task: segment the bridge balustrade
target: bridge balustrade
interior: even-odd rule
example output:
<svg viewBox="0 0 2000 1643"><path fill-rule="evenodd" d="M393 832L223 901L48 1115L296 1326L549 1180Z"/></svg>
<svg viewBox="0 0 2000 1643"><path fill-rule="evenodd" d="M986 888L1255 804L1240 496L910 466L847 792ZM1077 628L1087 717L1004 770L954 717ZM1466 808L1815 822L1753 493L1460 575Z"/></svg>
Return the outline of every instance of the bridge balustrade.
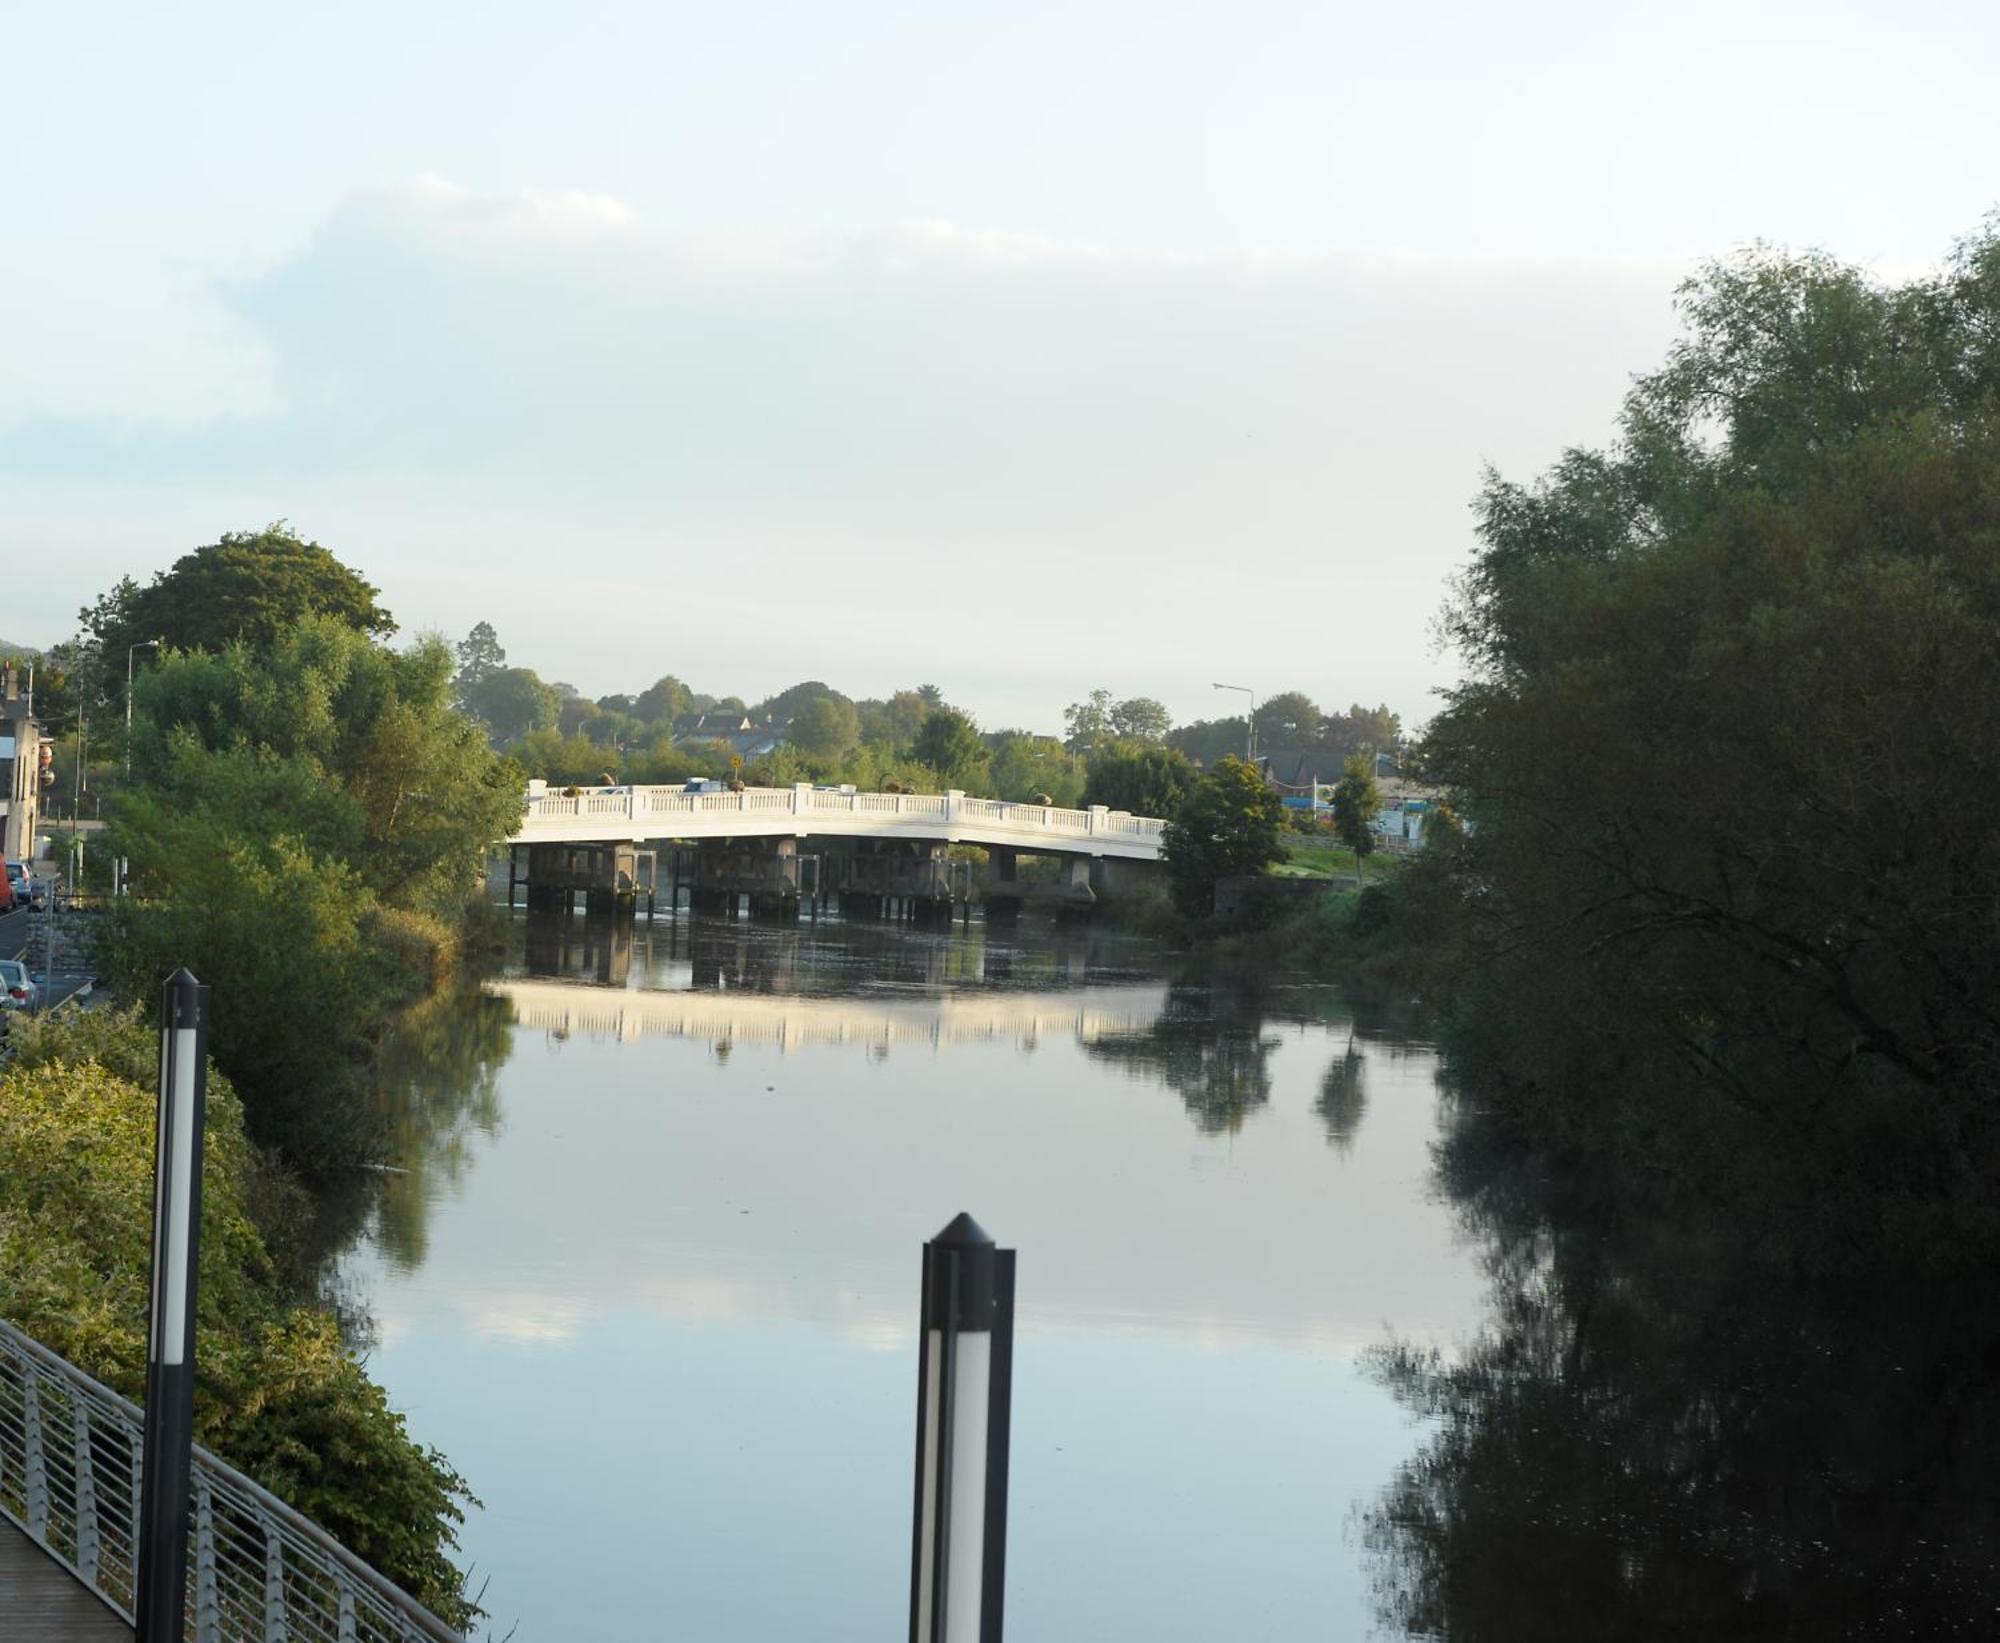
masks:
<svg viewBox="0 0 2000 1643"><path fill-rule="evenodd" d="M1163 821L1100 808L1082 809L973 798L956 791L945 794L874 793L817 788L801 783L788 788L745 788L734 791L691 793L679 788L637 787L558 792L536 783L530 787L514 842L577 837L599 817L654 829L658 835L773 831L771 820L780 815L823 815L856 818L836 831L872 835L879 821L882 836L932 836L926 824L941 821L952 838L969 828L974 842L1002 843L1031 849L1038 838L1060 849L1090 848L1091 841L1116 840L1118 853L1156 859ZM745 812L764 818L757 826L738 830L725 824L724 817ZM684 818L689 825L676 829L675 819Z"/></svg>
<svg viewBox="0 0 2000 1643"><path fill-rule="evenodd" d="M462 1637L316 1526L232 1467L196 1445L193 1456L186 1636L196 1643L463 1643ZM142 1489L143 1415L140 1409L6 1322L0 1320L0 1512L13 1521L130 1624L135 1622L136 1534Z"/></svg>

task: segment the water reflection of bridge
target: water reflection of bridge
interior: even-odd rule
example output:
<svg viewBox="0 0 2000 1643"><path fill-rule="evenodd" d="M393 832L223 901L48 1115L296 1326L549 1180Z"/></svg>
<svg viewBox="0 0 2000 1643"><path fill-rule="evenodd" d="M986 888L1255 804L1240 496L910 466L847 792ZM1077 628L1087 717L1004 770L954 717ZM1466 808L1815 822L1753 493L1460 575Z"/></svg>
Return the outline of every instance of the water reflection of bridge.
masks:
<svg viewBox="0 0 2000 1643"><path fill-rule="evenodd" d="M922 999L777 995L685 990L653 991L605 988L553 981L498 981L487 984L486 992L509 1002L519 1024L552 1033L628 1040L644 1036L696 1039L716 1044L769 1044L786 1051L811 1045L928 1046L1009 1040L1031 1047L1042 1039L1091 1043L1101 1038L1146 1031L1159 1018L1168 998L1165 983L1099 987L1058 993L989 989Z"/></svg>

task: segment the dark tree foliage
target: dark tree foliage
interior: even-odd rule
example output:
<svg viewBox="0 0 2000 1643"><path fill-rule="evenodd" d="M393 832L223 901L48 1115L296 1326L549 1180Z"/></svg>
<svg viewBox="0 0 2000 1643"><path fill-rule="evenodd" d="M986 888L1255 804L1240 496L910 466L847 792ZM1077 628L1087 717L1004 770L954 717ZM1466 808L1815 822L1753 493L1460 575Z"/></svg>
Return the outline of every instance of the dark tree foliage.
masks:
<svg viewBox="0 0 2000 1643"><path fill-rule="evenodd" d="M464 692L464 707L485 725L495 743L504 745L535 732L556 729L563 704L559 693L529 668L497 668Z"/></svg>
<svg viewBox="0 0 2000 1643"><path fill-rule="evenodd" d="M260 650L309 614L328 617L368 635L383 636L395 631L395 620L376 603L377 590L320 544L305 540L281 521L255 533L225 533L219 541L185 555L146 586L126 592L127 583L84 615L85 626L99 638L107 665L122 669L128 645L158 639L169 649L218 651L236 641Z"/></svg>
<svg viewBox="0 0 2000 1643"><path fill-rule="evenodd" d="M1787 1246L1819 1271L1898 1259L1945 1268L1992 1262L2000 1242L2000 828L2000 311L2000 234L1967 242L1942 276L1889 288L1827 258L1760 251L1708 269L1682 292L1687 331L1662 370L1636 384L1610 450L1570 453L1532 487L1491 477L1478 505L1482 545L1448 614L1449 632L1475 669L1430 732L1430 768L1463 797L1469 836L1441 858L1461 887L1466 936L1459 990L1463 1063L1503 1083L1526 1121L1688 1176L1747 1239L1766 1227L1817 1229Z"/></svg>
<svg viewBox="0 0 2000 1643"><path fill-rule="evenodd" d="M1355 754L1344 761L1342 777L1335 787L1332 799L1335 827L1342 841L1360 858L1372 853L1376 845L1376 836L1372 824L1381 808L1381 795L1374 773L1373 755Z"/></svg>
<svg viewBox="0 0 2000 1643"><path fill-rule="evenodd" d="M1259 873L1285 854L1278 840L1283 817L1283 802L1251 765L1229 757L1212 773L1202 778L1168 823L1161 841L1174 903L1186 916L1199 917L1212 911L1216 884L1224 877Z"/></svg>
<svg viewBox="0 0 2000 1643"><path fill-rule="evenodd" d="M657 680L633 700L630 711L640 719L650 724L670 727L675 719L693 710L693 698L687 686L670 673Z"/></svg>
<svg viewBox="0 0 2000 1643"><path fill-rule="evenodd" d="M1172 818L1200 780L1192 762L1181 750L1153 743L1112 742L1090 759L1084 793L1085 805L1103 805L1142 816Z"/></svg>
<svg viewBox="0 0 2000 1643"><path fill-rule="evenodd" d="M911 750L911 757L946 780L963 784L974 779L985 767L987 750L972 719L954 708L935 708L924 721Z"/></svg>

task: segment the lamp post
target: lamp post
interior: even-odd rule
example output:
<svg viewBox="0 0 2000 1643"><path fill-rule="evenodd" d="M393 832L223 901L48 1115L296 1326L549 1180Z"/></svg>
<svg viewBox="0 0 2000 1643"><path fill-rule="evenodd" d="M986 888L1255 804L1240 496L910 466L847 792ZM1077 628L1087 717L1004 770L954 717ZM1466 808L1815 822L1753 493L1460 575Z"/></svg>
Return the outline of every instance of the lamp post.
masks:
<svg viewBox="0 0 2000 1643"><path fill-rule="evenodd" d="M209 990L183 968L166 981L162 994L160 1080L157 1122L149 1343L135 1593L138 1643L180 1643L184 1610L192 1453L197 1293Z"/></svg>
<svg viewBox="0 0 2000 1643"><path fill-rule="evenodd" d="M125 740L124 771L129 783L132 765L133 685L136 652L141 649L159 649L163 643L162 639L136 642L128 648L128 676L125 703ZM117 893L122 895L128 892L129 858L120 857L118 867Z"/></svg>
<svg viewBox="0 0 2000 1643"><path fill-rule="evenodd" d="M143 649L159 649L164 641L156 639L136 643L128 647L128 676L125 703L125 726L126 736L125 759L125 774L129 777L131 770L132 727L133 723L132 699L136 651Z"/></svg>
<svg viewBox="0 0 2000 1643"><path fill-rule="evenodd" d="M959 1214L923 1251L910 1643L1001 1643L1002 1637L1015 1274L1015 1251L1001 1249L969 1215Z"/></svg>
<svg viewBox="0 0 2000 1643"><path fill-rule="evenodd" d="M1254 764L1256 697L1251 687L1230 684L1216 683L1211 687L1218 690L1242 692L1250 697L1250 705L1246 717L1246 747L1245 762Z"/></svg>

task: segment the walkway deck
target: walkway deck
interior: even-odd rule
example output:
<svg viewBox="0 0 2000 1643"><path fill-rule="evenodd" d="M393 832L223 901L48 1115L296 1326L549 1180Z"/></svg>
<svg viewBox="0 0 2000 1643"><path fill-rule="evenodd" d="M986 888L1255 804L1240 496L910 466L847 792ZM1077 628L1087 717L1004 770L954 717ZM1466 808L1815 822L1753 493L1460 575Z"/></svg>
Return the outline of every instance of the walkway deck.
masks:
<svg viewBox="0 0 2000 1643"><path fill-rule="evenodd" d="M9 1643L132 1643L134 1632L70 1573L11 1523L0 1517L0 1635Z"/></svg>

